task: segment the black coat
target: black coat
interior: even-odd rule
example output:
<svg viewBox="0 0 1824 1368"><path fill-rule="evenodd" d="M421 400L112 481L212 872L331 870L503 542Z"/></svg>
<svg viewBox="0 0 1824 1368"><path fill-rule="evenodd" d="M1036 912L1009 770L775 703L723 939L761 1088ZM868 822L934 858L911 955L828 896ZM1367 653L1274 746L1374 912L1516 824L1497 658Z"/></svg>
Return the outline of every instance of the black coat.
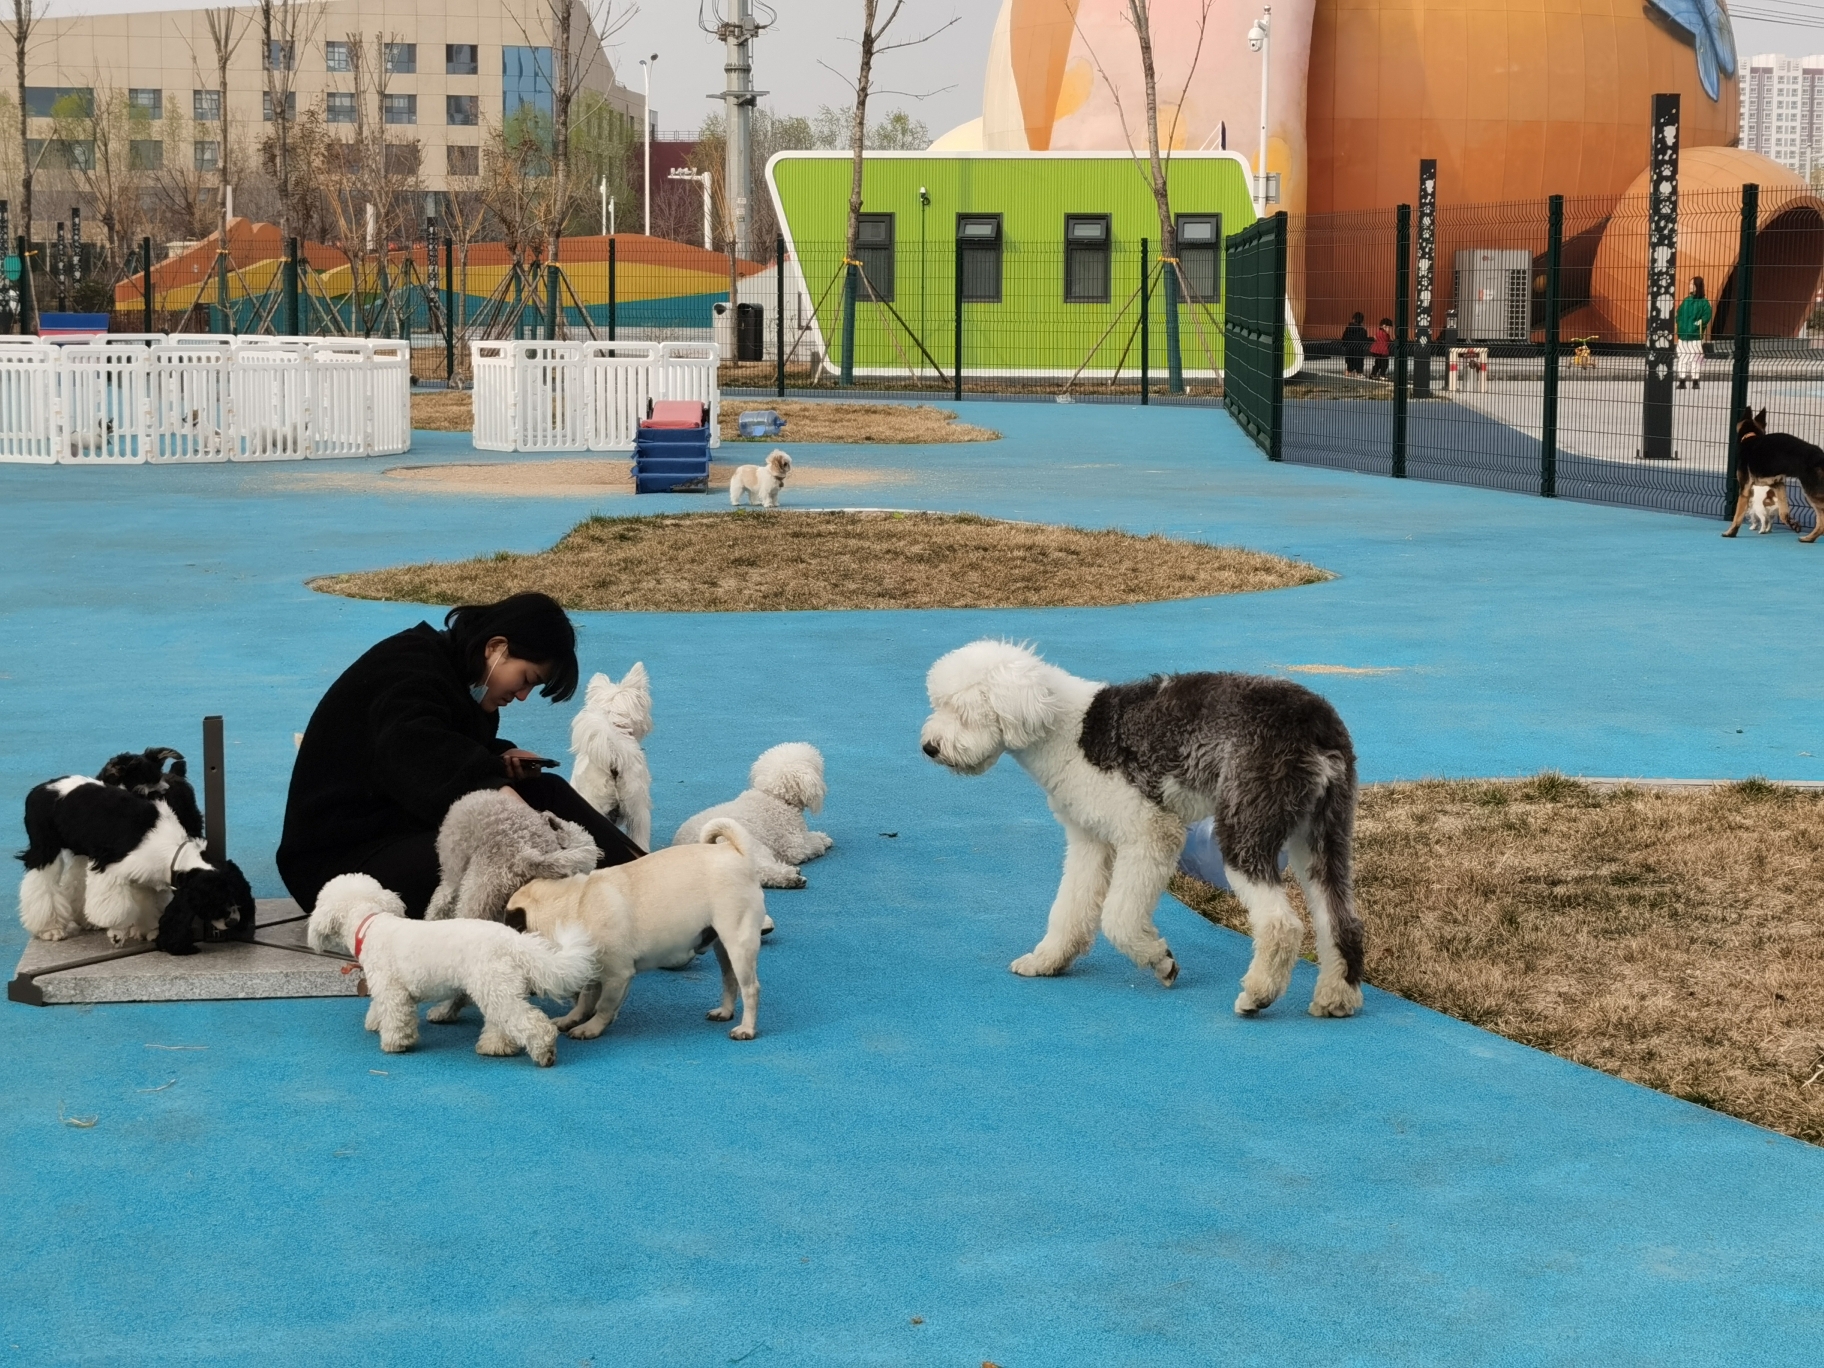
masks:
<svg viewBox="0 0 1824 1368"><path fill-rule="evenodd" d="M497 737L498 714L484 710L472 698L462 662L446 634L424 623L377 643L347 669L326 692L309 721L294 763L277 863L290 884L288 866L409 832L435 832L451 804L473 790L505 786L508 776L501 756L513 743Z"/></svg>
<svg viewBox="0 0 1824 1368"><path fill-rule="evenodd" d="M1360 358L1365 355L1370 337L1365 327L1353 323L1346 326L1341 334L1344 356L1350 358Z"/></svg>

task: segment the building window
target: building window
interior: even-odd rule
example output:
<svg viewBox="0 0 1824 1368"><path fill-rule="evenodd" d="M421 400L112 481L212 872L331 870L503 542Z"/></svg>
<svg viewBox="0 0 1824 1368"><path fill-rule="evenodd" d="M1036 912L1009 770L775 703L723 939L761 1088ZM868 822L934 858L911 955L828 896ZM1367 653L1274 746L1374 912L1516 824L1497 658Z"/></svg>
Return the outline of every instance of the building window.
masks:
<svg viewBox="0 0 1824 1368"><path fill-rule="evenodd" d="M446 44L446 75L477 76L479 68L478 46L473 44Z"/></svg>
<svg viewBox="0 0 1824 1368"><path fill-rule="evenodd" d="M286 93L284 100L284 117L286 121L295 121L297 114L297 104L296 91ZM270 123L273 119L273 98L271 92L262 92L262 120Z"/></svg>
<svg viewBox="0 0 1824 1368"><path fill-rule="evenodd" d="M351 72L353 68L349 41L331 41L325 43L326 70L333 72Z"/></svg>
<svg viewBox="0 0 1824 1368"><path fill-rule="evenodd" d="M388 143L385 148L385 173L390 176L412 176L418 172L420 164L420 148L416 143L396 144Z"/></svg>
<svg viewBox="0 0 1824 1368"><path fill-rule="evenodd" d="M28 87L25 92L27 116L35 118L66 117L92 118L94 111L93 88L59 87Z"/></svg>
<svg viewBox="0 0 1824 1368"><path fill-rule="evenodd" d="M131 139L129 143L129 169L135 171L159 171L163 169L164 161L164 143L160 140Z"/></svg>
<svg viewBox="0 0 1824 1368"><path fill-rule="evenodd" d="M358 122L357 97L353 92L328 92L325 97L325 121L332 124L354 124Z"/></svg>
<svg viewBox="0 0 1824 1368"><path fill-rule="evenodd" d="M153 120L162 120L163 89L149 89L133 88L128 91L129 111L130 116Z"/></svg>
<svg viewBox="0 0 1824 1368"><path fill-rule="evenodd" d="M1223 240L1220 215L1178 215L1176 222L1176 232L1183 283L1188 289L1193 303L1213 304L1221 301L1221 255Z"/></svg>
<svg viewBox="0 0 1824 1368"><path fill-rule="evenodd" d="M1002 250L1001 215L958 215L956 219L961 299L967 303L1000 303L1002 296Z"/></svg>
<svg viewBox="0 0 1824 1368"><path fill-rule="evenodd" d="M446 123L452 126L476 126L479 122L479 97L474 95L446 95Z"/></svg>
<svg viewBox="0 0 1824 1368"><path fill-rule="evenodd" d="M549 117L553 110L551 71L551 49L547 47L510 47L503 48L503 117L510 119L524 107L529 107L537 113Z"/></svg>
<svg viewBox="0 0 1824 1368"><path fill-rule="evenodd" d="M1110 217L1106 215L1067 215L1065 222L1065 252L1064 297L1066 303L1108 303L1110 299L1110 244L1111 240Z"/></svg>
<svg viewBox="0 0 1824 1368"><path fill-rule="evenodd" d="M193 120L203 122L221 121L221 92L217 90L193 90Z"/></svg>
<svg viewBox="0 0 1824 1368"><path fill-rule="evenodd" d="M446 175L453 177L473 177L479 175L480 162L478 146L447 145Z"/></svg>
<svg viewBox="0 0 1824 1368"><path fill-rule="evenodd" d="M92 140L40 139L27 139L27 158L35 170L94 170L94 145Z"/></svg>
<svg viewBox="0 0 1824 1368"><path fill-rule="evenodd" d="M383 48L383 58L386 72L396 74L415 74L417 69L416 44L400 43L384 43Z"/></svg>
<svg viewBox="0 0 1824 1368"><path fill-rule="evenodd" d="M382 98L382 112L383 122L390 125L401 125L417 123L416 95L385 94Z"/></svg>
<svg viewBox="0 0 1824 1368"><path fill-rule="evenodd" d="M886 302L893 301L895 294L895 218L894 214L864 213L859 216L857 232L857 258L861 263L866 282L860 286L859 298L865 301L874 297Z"/></svg>
<svg viewBox="0 0 1824 1368"><path fill-rule="evenodd" d="M295 49L292 43L274 39L266 47L266 70L292 70L295 65Z"/></svg>
<svg viewBox="0 0 1824 1368"><path fill-rule="evenodd" d="M194 142L194 169L201 171L216 171L220 164L220 142L199 140Z"/></svg>

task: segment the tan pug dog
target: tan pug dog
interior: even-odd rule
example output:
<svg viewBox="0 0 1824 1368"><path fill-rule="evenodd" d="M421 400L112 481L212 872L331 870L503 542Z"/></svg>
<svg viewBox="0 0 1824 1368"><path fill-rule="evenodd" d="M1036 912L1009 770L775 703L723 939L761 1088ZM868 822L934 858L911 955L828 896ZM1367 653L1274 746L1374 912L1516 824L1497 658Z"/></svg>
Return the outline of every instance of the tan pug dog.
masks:
<svg viewBox="0 0 1824 1368"><path fill-rule="evenodd" d="M752 852L755 839L736 821L721 818L705 824L698 843L664 848L633 862L563 879L536 880L519 889L507 902L505 921L521 929L554 936L557 927L574 924L585 928L596 953L600 978L582 989L571 1011L554 1024L577 1040L597 1037L615 1020L635 974L653 969L681 967L703 949L713 947L724 980L721 1004L706 1014L711 1021L731 1021L738 990L743 1018L729 1033L732 1039L747 1040L755 1037L759 991L757 964L766 904Z"/></svg>

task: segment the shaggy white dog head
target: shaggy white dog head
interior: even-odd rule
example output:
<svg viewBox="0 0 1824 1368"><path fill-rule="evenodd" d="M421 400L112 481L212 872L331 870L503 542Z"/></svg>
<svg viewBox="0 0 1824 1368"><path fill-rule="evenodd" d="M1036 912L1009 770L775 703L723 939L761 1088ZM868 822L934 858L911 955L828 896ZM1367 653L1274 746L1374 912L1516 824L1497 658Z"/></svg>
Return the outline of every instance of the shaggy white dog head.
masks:
<svg viewBox="0 0 1824 1368"><path fill-rule="evenodd" d="M592 676L586 688L585 711L605 718L619 730L639 741L652 731L651 698L649 679L642 662L635 662L618 683L605 673L598 673Z"/></svg>
<svg viewBox="0 0 1824 1368"><path fill-rule="evenodd" d="M933 711L921 730L922 749L928 757L963 775L978 775L990 768L1005 750L1019 751L1039 742L1063 716L1064 706L1057 684L1067 677L1023 646L996 640L979 640L946 654L933 664L927 676L927 689Z"/></svg>
<svg viewBox="0 0 1824 1368"><path fill-rule="evenodd" d="M823 758L815 747L807 743L785 743L771 748L761 754L750 769L749 782L751 788L775 797L792 806L815 813L820 811L827 791L823 771Z"/></svg>
<svg viewBox="0 0 1824 1368"><path fill-rule="evenodd" d="M777 481L783 483L793 465L792 457L781 449L775 449L768 456L765 463L767 469Z"/></svg>
<svg viewBox="0 0 1824 1368"><path fill-rule="evenodd" d="M331 879L319 892L307 928L307 941L311 949L320 952L326 949L351 954L356 933L362 921L373 915L404 917L405 909L402 899L366 874L347 874Z"/></svg>

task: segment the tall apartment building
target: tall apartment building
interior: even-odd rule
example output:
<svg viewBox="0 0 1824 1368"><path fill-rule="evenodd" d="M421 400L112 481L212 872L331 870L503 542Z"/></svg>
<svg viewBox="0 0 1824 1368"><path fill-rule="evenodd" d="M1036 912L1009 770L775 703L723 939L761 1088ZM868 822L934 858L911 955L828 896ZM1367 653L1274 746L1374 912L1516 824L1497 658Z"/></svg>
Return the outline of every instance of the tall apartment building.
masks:
<svg viewBox="0 0 1824 1368"><path fill-rule="evenodd" d="M1741 104L1740 145L1776 161L1810 180L1815 170L1824 172L1824 54L1794 59L1775 54L1762 54L1751 58L1739 82Z"/></svg>
<svg viewBox="0 0 1824 1368"><path fill-rule="evenodd" d="M320 106L330 135L347 138L358 124L376 125L404 159L416 143L419 176L426 190L446 189L448 177L476 175L486 131L528 104L548 115L552 106L551 0L331 0L326 4L295 7L305 17L291 49L264 50L258 8L238 9L227 83L227 114L232 146L256 144L273 117L267 62L289 65L288 113ZM96 155L68 136L70 110L92 114L123 95L133 111L132 165L149 171L182 164L206 173L220 164L223 114L208 10L191 9L40 20L27 64L26 114L34 151L52 141L46 170ZM583 90L595 92L638 129L643 96L618 84L584 5L575 5L572 44L588 58L580 63ZM52 114L64 115L63 139L58 140Z"/></svg>

